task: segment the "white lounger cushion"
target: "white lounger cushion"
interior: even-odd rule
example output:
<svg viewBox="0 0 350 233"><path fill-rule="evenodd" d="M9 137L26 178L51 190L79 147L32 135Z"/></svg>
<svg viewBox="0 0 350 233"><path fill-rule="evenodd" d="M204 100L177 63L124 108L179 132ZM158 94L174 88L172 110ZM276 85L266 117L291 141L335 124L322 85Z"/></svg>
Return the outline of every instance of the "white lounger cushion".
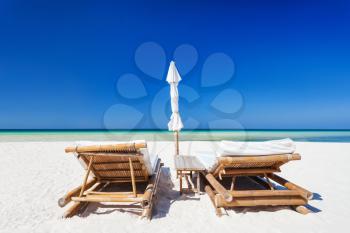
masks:
<svg viewBox="0 0 350 233"><path fill-rule="evenodd" d="M140 151L143 154L144 158L144 164L149 174L152 175L154 172L155 171L158 159L158 155L153 153L151 154L149 153L147 148L141 148Z"/></svg>
<svg viewBox="0 0 350 233"><path fill-rule="evenodd" d="M157 164L158 159L158 155L156 154L149 154L148 149L146 148L141 148L140 151L143 154L144 158L144 164L147 170L147 171L151 176L154 172ZM74 144L77 146L81 146L100 145L112 145L116 144L133 143L146 143L146 141L144 140L135 140L133 141L86 141L79 141ZM86 166L85 163L82 163L83 166L86 170Z"/></svg>
<svg viewBox="0 0 350 233"><path fill-rule="evenodd" d="M217 155L216 156L215 152L202 151L198 151L194 154L203 165L206 169L207 171L211 171L216 166L218 162Z"/></svg>
<svg viewBox="0 0 350 233"><path fill-rule="evenodd" d="M288 139L266 141L262 142L257 142L223 141L219 142L219 148L215 151L210 152L196 151L195 155L205 167L209 171L216 166L218 162L217 157L238 156L260 156L278 154L290 154L295 152L295 143L291 139L287 138Z"/></svg>
<svg viewBox="0 0 350 233"><path fill-rule="evenodd" d="M216 152L218 156L245 156L243 155L252 156L268 155L279 154L287 154L294 153L296 147L294 142L289 138L278 140L274 140L259 142L250 142L228 141L221 141L219 147L219 148Z"/></svg>

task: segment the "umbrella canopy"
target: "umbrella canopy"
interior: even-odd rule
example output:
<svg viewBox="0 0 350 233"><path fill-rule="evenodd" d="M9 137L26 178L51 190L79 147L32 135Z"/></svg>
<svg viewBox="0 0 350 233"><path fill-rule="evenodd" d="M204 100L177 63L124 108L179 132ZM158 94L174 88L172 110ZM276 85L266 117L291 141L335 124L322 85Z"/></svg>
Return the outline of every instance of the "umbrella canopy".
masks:
<svg viewBox="0 0 350 233"><path fill-rule="evenodd" d="M183 128L183 124L179 113L179 109L178 102L179 98L178 89L178 84L180 80L181 82L181 78L175 65L175 61L171 61L167 75L166 81L168 82L170 86L170 90L171 104L172 113L168 126L169 131L179 131Z"/></svg>

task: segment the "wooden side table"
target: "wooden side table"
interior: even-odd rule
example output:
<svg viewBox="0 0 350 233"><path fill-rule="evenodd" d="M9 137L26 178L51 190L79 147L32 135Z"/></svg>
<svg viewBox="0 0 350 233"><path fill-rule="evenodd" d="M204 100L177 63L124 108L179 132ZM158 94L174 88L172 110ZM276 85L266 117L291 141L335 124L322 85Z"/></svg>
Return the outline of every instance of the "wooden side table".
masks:
<svg viewBox="0 0 350 233"><path fill-rule="evenodd" d="M180 193L181 195L183 191L182 184L182 178L188 176L191 178L193 173L197 173L197 193L200 194L200 172L201 172L206 170L204 166L198 159L196 156L178 155L176 156L175 157L175 166L177 174L178 179L179 177L180 187Z"/></svg>

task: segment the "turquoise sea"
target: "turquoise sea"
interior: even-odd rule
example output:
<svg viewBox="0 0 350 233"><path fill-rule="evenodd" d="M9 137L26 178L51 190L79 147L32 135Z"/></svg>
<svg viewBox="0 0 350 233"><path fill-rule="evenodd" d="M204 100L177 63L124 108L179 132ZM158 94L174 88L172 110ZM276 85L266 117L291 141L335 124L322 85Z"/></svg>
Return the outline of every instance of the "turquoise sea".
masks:
<svg viewBox="0 0 350 233"><path fill-rule="evenodd" d="M4 142L9 141L65 141L88 140L124 140L141 139L163 141L168 141L173 140L173 133L168 131L156 130L141 130L131 131L117 130L113 131L91 130L18 130L4 131L0 131L0 141ZM350 142L350 130L247 130L243 131L227 130L213 130L209 131L203 130L199 130L191 131L185 130L180 132L180 140L184 141L189 140L198 140L202 141L213 140L239 140L256 141L278 139L289 137L296 141L329 142Z"/></svg>

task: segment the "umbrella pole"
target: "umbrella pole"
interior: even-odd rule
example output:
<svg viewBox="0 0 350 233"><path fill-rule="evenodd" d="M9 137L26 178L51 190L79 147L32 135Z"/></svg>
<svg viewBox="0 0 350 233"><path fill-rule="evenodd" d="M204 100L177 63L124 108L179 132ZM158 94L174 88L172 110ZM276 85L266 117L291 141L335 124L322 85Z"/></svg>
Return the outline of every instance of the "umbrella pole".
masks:
<svg viewBox="0 0 350 233"><path fill-rule="evenodd" d="M179 155L179 131L175 131L174 133L175 141L175 154L178 155Z"/></svg>

